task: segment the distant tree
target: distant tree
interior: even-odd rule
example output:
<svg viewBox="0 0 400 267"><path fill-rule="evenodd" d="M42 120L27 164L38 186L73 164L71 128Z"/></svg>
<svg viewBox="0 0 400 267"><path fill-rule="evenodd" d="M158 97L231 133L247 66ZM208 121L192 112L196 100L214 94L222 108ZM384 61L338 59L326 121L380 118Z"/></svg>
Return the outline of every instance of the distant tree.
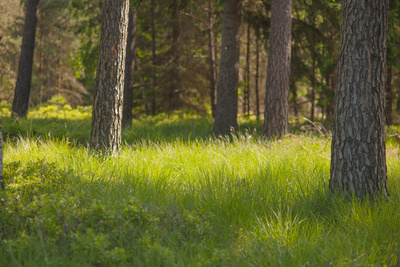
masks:
<svg viewBox="0 0 400 267"><path fill-rule="evenodd" d="M271 8L271 23L269 48L266 89L264 123L263 130L265 137L269 138L274 137L279 137L287 131L288 125L288 114L289 110L288 103L289 99L290 83L291 42L291 20L292 0L273 0Z"/></svg>
<svg viewBox="0 0 400 267"><path fill-rule="evenodd" d="M32 74L33 57L34 53L37 19L37 15L39 3L39 0L28 0L26 7L26 12L24 28L21 49L18 71L18 76L14 96L12 107L12 116L19 117L26 117L27 115L29 103L31 86Z"/></svg>
<svg viewBox="0 0 400 267"><path fill-rule="evenodd" d="M91 132L91 140L90 145L92 150L107 150L108 152L115 153L119 151L121 140L121 128L124 80L125 76L125 57L128 32L127 33L128 25L129 0L106 0L104 4L102 28L101 33L99 53L97 68L95 93L93 106Z"/></svg>
<svg viewBox="0 0 400 267"><path fill-rule="evenodd" d="M131 126L133 118L132 112L133 106L133 89L134 79L135 57L136 47L135 49L136 37L136 24L137 18L136 7L132 6L130 8L129 15L128 32L126 52L125 67L124 93L122 125L125 126Z"/></svg>
<svg viewBox="0 0 400 267"><path fill-rule="evenodd" d="M329 185L330 190L354 194L361 197L368 196L375 196L382 193L388 197L387 184L387 172L385 146L385 101L387 41L388 16L389 0L370 0L362 4L355 0L342 0L342 22L337 86L335 98L335 109L331 156L331 173Z"/></svg>
<svg viewBox="0 0 400 267"><path fill-rule="evenodd" d="M208 0L207 16L208 16L207 24L208 42L208 55L209 69L210 75L209 79L210 85L210 98L212 117L216 118L215 117L216 108L215 97L216 90L215 85L216 81L215 62L215 50L214 46L215 46L214 38L213 15L213 7L212 0Z"/></svg>
<svg viewBox="0 0 400 267"><path fill-rule="evenodd" d="M238 127L237 121L238 103L238 77L239 65L240 43L240 32L241 18L242 0L227 0L223 12L222 33L221 50L219 75L217 91L217 98L216 113L214 127L214 132L215 136L230 132L231 128L236 130Z"/></svg>

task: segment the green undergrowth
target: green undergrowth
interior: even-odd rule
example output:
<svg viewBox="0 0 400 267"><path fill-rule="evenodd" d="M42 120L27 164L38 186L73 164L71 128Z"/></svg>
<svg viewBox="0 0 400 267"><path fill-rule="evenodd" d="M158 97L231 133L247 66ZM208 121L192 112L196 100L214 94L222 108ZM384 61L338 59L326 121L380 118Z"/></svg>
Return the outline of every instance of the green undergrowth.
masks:
<svg viewBox="0 0 400 267"><path fill-rule="evenodd" d="M397 266L400 249L400 157L398 144L393 138L388 138L387 149L389 200L379 199L368 201L347 198L330 193L328 188L330 156L330 133L316 123L305 121L296 122L296 131L304 134L288 135L280 140L266 140L260 137L261 121L240 118L240 133L217 139L211 136L212 120L204 115L187 112L177 112L134 120L132 127L124 128L122 150L117 156L109 157L89 152L87 143L90 131L90 108L72 109L61 115L67 105L51 104L63 118L52 115L46 118L43 111L37 116L33 110L28 119L18 121L3 117L3 128L5 132L4 176L6 190L0 192L0 266ZM400 133L398 128L390 127L387 134ZM80 116L69 117L72 110Z"/></svg>
<svg viewBox="0 0 400 267"><path fill-rule="evenodd" d="M35 140L24 138L6 143L4 177L7 189L1 193L0 230L0 266L302 266L341 266L398 265L400 230L399 224L400 202L398 147L388 147L388 161L390 200L381 199L371 202L344 198L330 193L328 189L329 169L329 140L317 137L293 136L277 141L266 141L247 134L231 138L165 142L141 142L125 146L117 157L97 156L83 146L72 146L67 141Z"/></svg>

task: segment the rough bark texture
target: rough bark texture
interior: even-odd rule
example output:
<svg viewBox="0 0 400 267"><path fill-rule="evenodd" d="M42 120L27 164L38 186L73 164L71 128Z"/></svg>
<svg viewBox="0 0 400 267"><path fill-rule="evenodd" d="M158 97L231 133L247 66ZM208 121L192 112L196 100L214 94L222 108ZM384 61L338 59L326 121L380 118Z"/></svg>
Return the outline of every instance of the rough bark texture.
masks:
<svg viewBox="0 0 400 267"><path fill-rule="evenodd" d="M125 74L123 104L123 113L122 124L124 127L129 126L132 124L133 117L132 113L133 103L133 89L134 79L135 57L136 31L136 24L137 16L135 8L133 7L129 14L128 32L126 52L125 67Z"/></svg>
<svg viewBox="0 0 400 267"><path fill-rule="evenodd" d="M100 43L99 55L97 69L96 83L92 116L91 137L91 148L94 150L105 150L108 152L115 153L119 151L121 140L121 127L124 83L125 73L125 60L127 36L129 4L129 0L106 0L104 5L103 14L103 19Z"/></svg>
<svg viewBox="0 0 400 267"><path fill-rule="evenodd" d="M19 64L18 70L18 74L14 97L12 107L12 116L17 117L26 117L27 115L30 97L33 59L34 54L35 42L37 20L38 12L39 0L28 0L26 8L26 14L23 34Z"/></svg>
<svg viewBox="0 0 400 267"><path fill-rule="evenodd" d="M292 0L273 0L271 7L271 22L269 51L267 73L266 93L265 104L264 125L263 129L265 137L269 138L274 137L279 137L287 131L288 125L288 121L290 81L289 82L290 72L291 48L291 18Z"/></svg>
<svg viewBox="0 0 400 267"><path fill-rule="evenodd" d="M238 100L238 79L239 63L240 41L241 8L242 0L227 0L223 12L222 36L220 66L217 93L217 100L216 113L214 127L214 132L215 136L228 133L233 129L237 130L238 126L237 122Z"/></svg>
<svg viewBox="0 0 400 267"><path fill-rule="evenodd" d="M0 118L0 188L4 190L5 186L4 187L3 174L3 149L2 132L2 121Z"/></svg>
<svg viewBox="0 0 400 267"><path fill-rule="evenodd" d="M343 0L342 4L343 10L337 88L335 98L335 106L334 125L331 154L331 176L329 185L331 190L354 194L362 197L367 195L372 196L382 193L387 197L387 171L385 153L385 102L386 68L387 24L389 0L367 0L363 1L351 0Z"/></svg>

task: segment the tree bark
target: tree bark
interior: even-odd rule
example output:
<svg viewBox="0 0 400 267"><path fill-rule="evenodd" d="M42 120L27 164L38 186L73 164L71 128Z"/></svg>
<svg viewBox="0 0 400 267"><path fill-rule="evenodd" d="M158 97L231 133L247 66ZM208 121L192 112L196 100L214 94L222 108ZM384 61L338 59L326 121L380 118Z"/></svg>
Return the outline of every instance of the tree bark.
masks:
<svg viewBox="0 0 400 267"><path fill-rule="evenodd" d="M214 44L213 23L213 19L212 15L213 13L213 7L211 1L212 0L208 0L208 41L209 55L210 79L210 97L211 105L212 117L216 118L215 117L216 108L215 97L216 90L215 85L216 76L215 78L215 57Z"/></svg>
<svg viewBox="0 0 400 267"><path fill-rule="evenodd" d="M259 91L260 69L260 38L257 34L256 45L256 67L255 82L255 86L256 104L256 117L258 121L260 116L259 97Z"/></svg>
<svg viewBox="0 0 400 267"><path fill-rule="evenodd" d="M170 90L170 110L178 110L179 106L180 97L179 97L181 90L181 65L180 67L181 49L182 26L181 11L178 5L174 5L175 9L173 13L174 14L172 24L173 29L172 36L172 53L173 57L172 62L173 62L172 75L171 74L172 80Z"/></svg>
<svg viewBox="0 0 400 267"><path fill-rule="evenodd" d="M121 127L124 83L125 73L125 56L126 52L129 4L129 0L105 0L103 12L103 19L100 42L99 54L97 68L96 83L92 116L91 135L91 141L90 145L92 150L116 153L119 151L121 142Z"/></svg>
<svg viewBox="0 0 400 267"><path fill-rule="evenodd" d="M247 34L246 53L246 58L245 75L244 100L243 112L245 116L249 116L250 114L250 45L251 37L250 39L251 32L250 23L248 23L247 28Z"/></svg>
<svg viewBox="0 0 400 267"><path fill-rule="evenodd" d="M152 77L151 98L151 114L154 116L156 113L156 87L157 83L156 68L156 42L155 27L154 8L154 4L155 6L154 0L151 0L151 7L150 11L151 15L151 26L152 46Z"/></svg>
<svg viewBox="0 0 400 267"><path fill-rule="evenodd" d="M238 126L237 122L238 102L238 78L239 64L240 42L241 7L243 1L239 0L227 0L223 12L222 32L221 51L220 66L217 93L217 99L216 114L214 126L214 132L215 136L228 133L233 129L237 130Z"/></svg>
<svg viewBox="0 0 400 267"><path fill-rule="evenodd" d="M20 57L18 71L18 76L15 91L12 107L12 117L26 117L27 115L30 97L33 61L35 42L37 20L38 12L39 0L27 0L26 13Z"/></svg>
<svg viewBox="0 0 400 267"><path fill-rule="evenodd" d="M271 19L270 40L267 75L265 106L264 134L266 138L279 137L288 131L288 113L289 109L288 104L289 99L290 83L289 79L290 75L291 49L291 18L292 0L273 0L271 7Z"/></svg>
<svg viewBox="0 0 400 267"><path fill-rule="evenodd" d="M386 75L386 57L388 14L389 0L370 0L361 2L354 0L342 0L342 22L340 51L338 67L338 78L335 99L335 109L331 156L331 175L329 184L330 190L353 194L361 197L368 196L375 196L382 193L388 197L387 184L387 170L385 154L385 97Z"/></svg>
<svg viewBox="0 0 400 267"><path fill-rule="evenodd" d="M135 60L136 28L136 23L137 17L136 8L133 6L129 12L128 33L126 48L125 71L124 92L123 101L123 105L122 126L125 127L132 125L133 116L132 112L133 106L133 92L134 76Z"/></svg>

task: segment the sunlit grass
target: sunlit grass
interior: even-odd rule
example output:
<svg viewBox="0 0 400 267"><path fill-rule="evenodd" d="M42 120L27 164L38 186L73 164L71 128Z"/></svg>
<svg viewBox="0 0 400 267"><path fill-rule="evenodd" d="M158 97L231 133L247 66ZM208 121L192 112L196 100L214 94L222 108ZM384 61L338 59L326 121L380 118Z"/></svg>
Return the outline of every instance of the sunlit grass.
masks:
<svg viewBox="0 0 400 267"><path fill-rule="evenodd" d="M331 194L328 188L330 156L330 139L313 134L289 135L281 140L267 141L258 135L260 124L250 121L240 134L218 139L211 137L212 124L210 119L196 114L188 115L176 113L135 121L132 127L124 130L124 142L122 150L116 157L103 157L90 152L85 142L75 143L72 138L57 138L32 134L27 137L10 136L5 145L5 180L7 189L0 193L1 204L0 217L0 266L250 266L393 266L398 265L400 237L400 180L399 147L395 142L389 141L387 149L389 200L379 199L372 202Z"/></svg>

